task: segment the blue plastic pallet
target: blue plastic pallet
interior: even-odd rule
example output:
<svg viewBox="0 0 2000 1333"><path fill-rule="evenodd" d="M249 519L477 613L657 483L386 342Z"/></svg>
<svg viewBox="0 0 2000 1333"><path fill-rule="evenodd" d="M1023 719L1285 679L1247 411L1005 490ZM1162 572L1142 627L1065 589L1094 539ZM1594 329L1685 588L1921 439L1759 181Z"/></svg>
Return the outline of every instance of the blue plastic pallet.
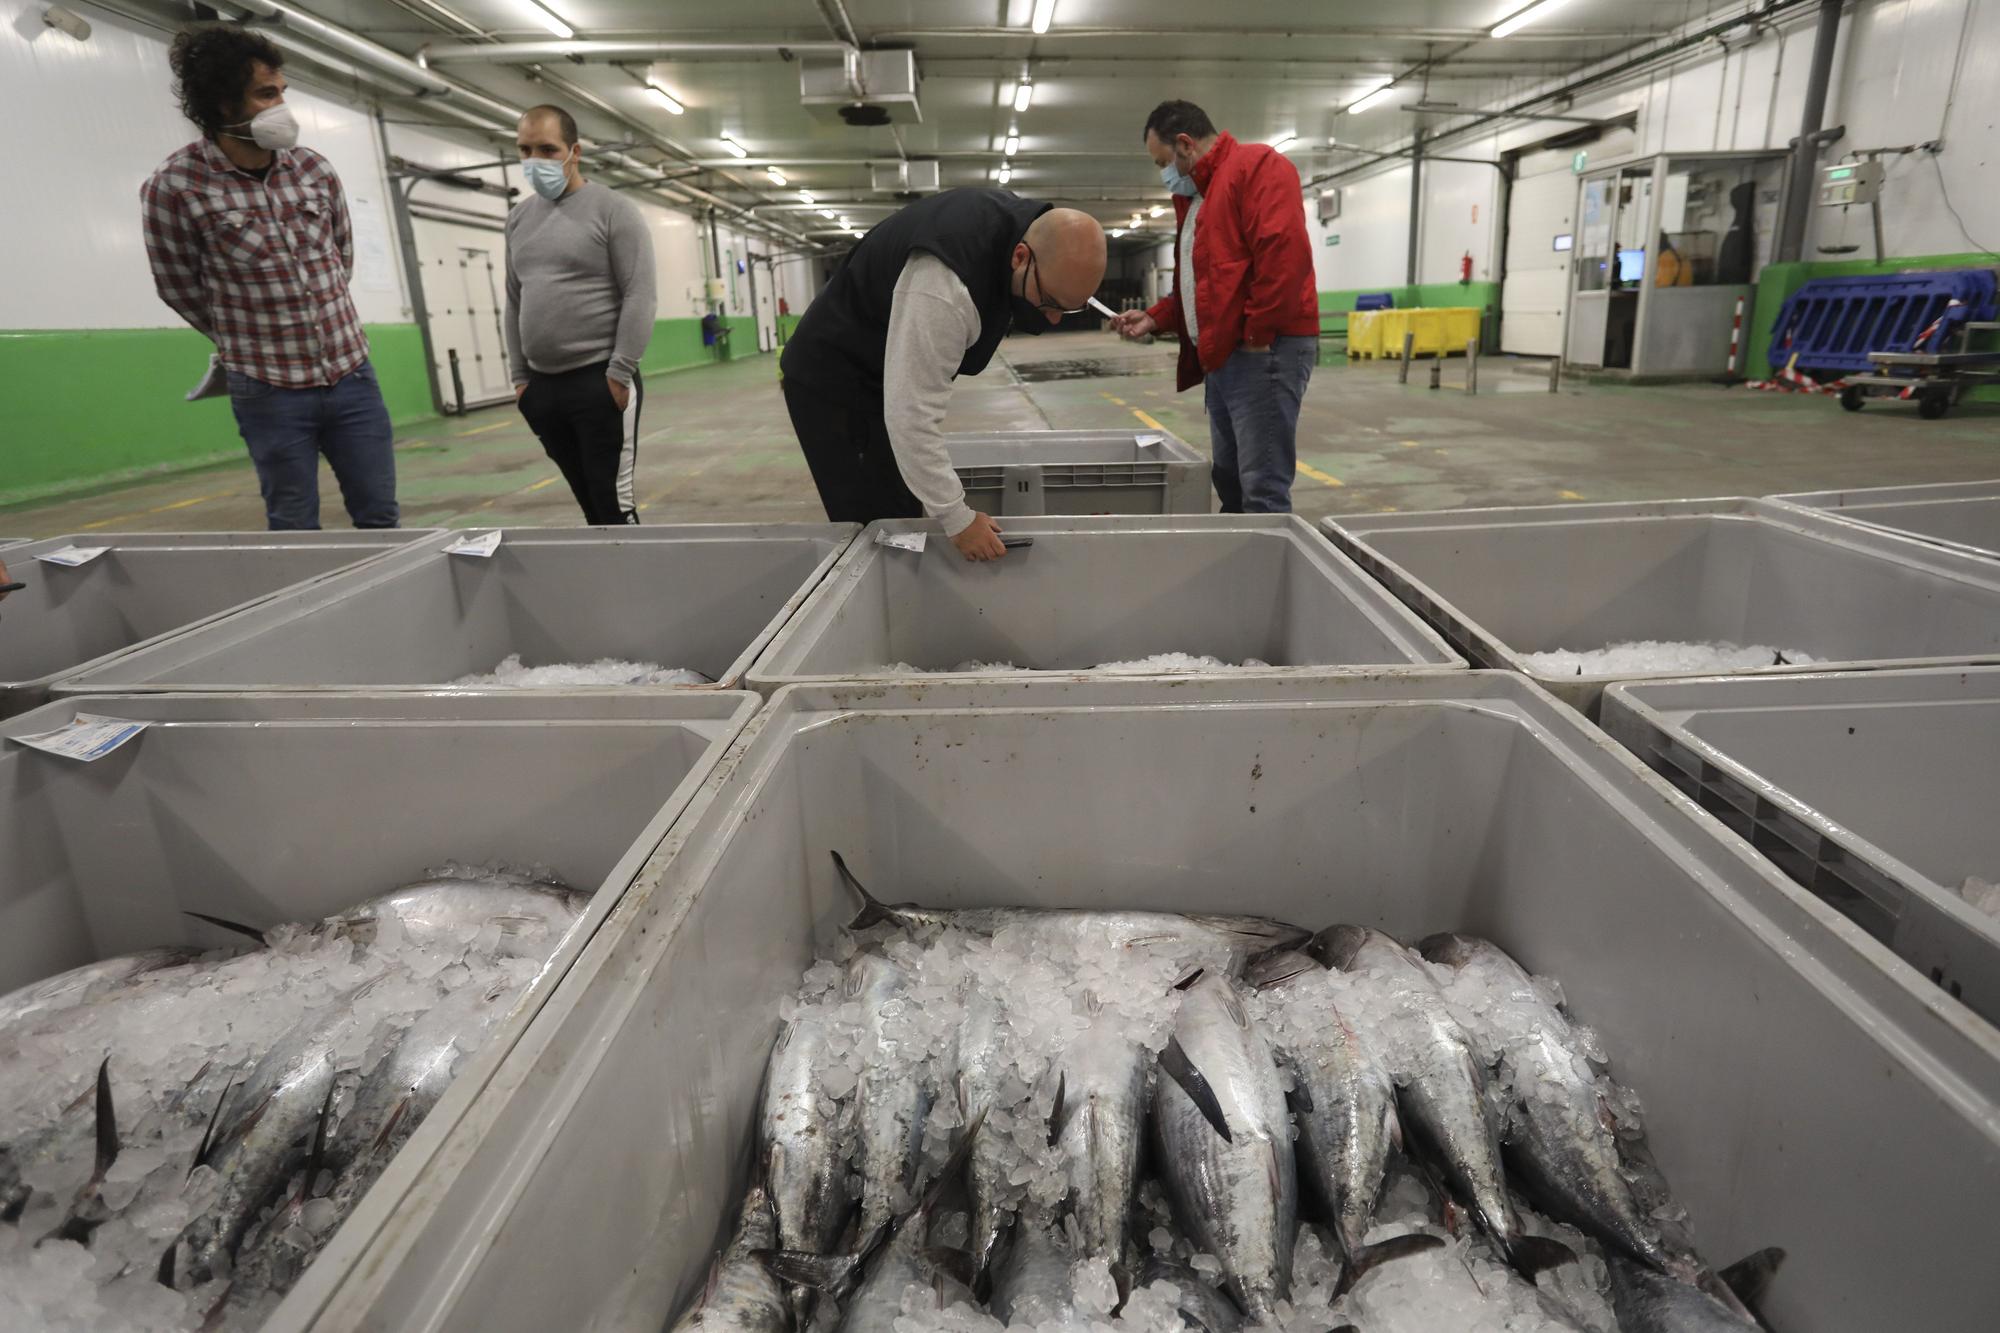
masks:
<svg viewBox="0 0 2000 1333"><path fill-rule="evenodd" d="M1871 371L1870 351L1910 352L1943 350L1961 322L1994 319L1997 275L1987 269L1959 269L1813 279L1786 300L1774 325L1768 356L1773 371L1783 368L1796 355L1799 369L1819 374Z"/></svg>

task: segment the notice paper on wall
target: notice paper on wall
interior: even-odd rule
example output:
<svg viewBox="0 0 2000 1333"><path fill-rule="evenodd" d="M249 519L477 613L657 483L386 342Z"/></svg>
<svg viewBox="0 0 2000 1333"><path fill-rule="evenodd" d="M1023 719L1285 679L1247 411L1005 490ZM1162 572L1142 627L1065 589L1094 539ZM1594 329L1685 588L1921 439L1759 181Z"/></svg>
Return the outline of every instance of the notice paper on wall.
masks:
<svg viewBox="0 0 2000 1333"><path fill-rule="evenodd" d="M47 732L13 737L14 742L54 755L82 762L93 762L106 756L130 741L148 727L149 723L78 713L66 727Z"/></svg>

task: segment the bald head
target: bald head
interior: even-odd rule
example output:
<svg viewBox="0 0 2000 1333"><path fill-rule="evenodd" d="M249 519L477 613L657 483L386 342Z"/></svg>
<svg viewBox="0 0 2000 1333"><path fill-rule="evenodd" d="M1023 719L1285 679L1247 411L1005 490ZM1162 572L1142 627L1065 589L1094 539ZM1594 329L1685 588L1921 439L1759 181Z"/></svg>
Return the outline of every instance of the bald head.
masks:
<svg viewBox="0 0 2000 1333"><path fill-rule="evenodd" d="M1070 208L1054 208L1034 218L1012 256L1015 290L1040 307L1052 324L1060 319L1060 311L1081 308L1102 283L1107 263L1107 246L1102 226L1089 214Z"/></svg>

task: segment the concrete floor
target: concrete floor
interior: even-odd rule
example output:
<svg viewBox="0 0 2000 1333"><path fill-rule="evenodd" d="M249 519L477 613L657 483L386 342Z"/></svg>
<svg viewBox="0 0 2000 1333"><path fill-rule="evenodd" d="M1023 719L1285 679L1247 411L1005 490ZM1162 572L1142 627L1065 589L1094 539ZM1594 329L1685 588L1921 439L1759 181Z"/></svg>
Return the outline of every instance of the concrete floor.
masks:
<svg viewBox="0 0 2000 1333"><path fill-rule="evenodd" d="M1446 361L1441 391L1428 390L1428 363L1418 363L1407 386L1397 384L1394 363L1336 362L1316 370L1301 420L1295 508L1311 518L1334 513L1729 495L2000 477L2000 407L1964 403L1942 422L1921 421L1912 406L1878 404L1849 415L1827 396L1799 397L1706 386L1632 387L1572 383L1550 396L1544 365L1496 357L1481 362L1479 395L1463 393L1464 361ZM822 517L778 392L776 358L764 356L655 378L650 384L637 471L645 521L812 521ZM953 429L1164 427L1206 449L1200 391L1174 393L1171 348L1122 345L1108 334L1054 334L1010 339L988 373L960 383L947 425ZM495 408L414 427L398 439L399 487L408 526L568 525L580 517L565 486L513 409ZM264 524L248 460L0 510L0 535L41 536L88 532L248 530ZM343 525L335 485L323 468L323 522Z"/></svg>

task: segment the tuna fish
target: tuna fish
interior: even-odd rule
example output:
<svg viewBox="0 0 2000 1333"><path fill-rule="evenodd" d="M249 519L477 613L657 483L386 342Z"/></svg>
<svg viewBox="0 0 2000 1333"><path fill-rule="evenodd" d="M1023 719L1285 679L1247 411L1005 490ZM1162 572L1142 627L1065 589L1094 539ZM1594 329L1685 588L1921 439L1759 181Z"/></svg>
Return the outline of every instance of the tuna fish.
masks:
<svg viewBox="0 0 2000 1333"><path fill-rule="evenodd" d="M191 962L200 956L201 950L171 945L98 961L74 968L0 996L0 1030L47 1017L115 989L134 978Z"/></svg>
<svg viewBox="0 0 2000 1333"><path fill-rule="evenodd" d="M1072 1275L1073 1252L1063 1233L1045 1219L1033 1221L1024 1218L1015 1227L1007 1253L996 1269L989 1311L1004 1323L1038 1327L1053 1323L1065 1323L1075 1317L1076 1306Z"/></svg>
<svg viewBox="0 0 2000 1333"><path fill-rule="evenodd" d="M1148 1259L1141 1276L1142 1286L1164 1281L1177 1289L1179 1312L1191 1333L1235 1333L1244 1327L1244 1318L1223 1292L1207 1284L1190 1266L1156 1252Z"/></svg>
<svg viewBox="0 0 2000 1333"><path fill-rule="evenodd" d="M1140 1045L1101 1019L1101 1011L1093 1009L1094 1022L1069 1045L1062 1058L1058 1102L1054 1119L1054 1145L1067 1166L1070 1184L1068 1203L1079 1232L1082 1257L1101 1257L1118 1264L1124 1257L1133 1202L1138 1183L1153 1063Z"/></svg>
<svg viewBox="0 0 2000 1333"><path fill-rule="evenodd" d="M1612 1302L1622 1333L1757 1333L1761 1326L1704 1290L1613 1253L1606 1258L1610 1270Z"/></svg>
<svg viewBox="0 0 2000 1333"><path fill-rule="evenodd" d="M777 1245L784 1250L825 1254L834 1250L855 1204L849 1185L856 1130L854 1097L833 1098L825 1091L825 1075L833 1056L831 1035L824 1018L808 1015L793 1020L780 1033L767 1068L759 1122L760 1159L776 1215ZM812 1305L807 1288L793 1287L790 1303L798 1322L803 1325Z"/></svg>
<svg viewBox="0 0 2000 1333"><path fill-rule="evenodd" d="M672 1333L784 1333L794 1327L791 1311L779 1281L756 1255L769 1250L778 1231L765 1191L753 1186L746 1195L735 1236L718 1261L697 1304L672 1326Z"/></svg>
<svg viewBox="0 0 2000 1333"><path fill-rule="evenodd" d="M909 980L901 967L876 953L856 955L847 980L847 996L859 1001L864 1021L863 1070L856 1087L858 1126L857 1167L862 1178L861 1227L864 1236L886 1225L907 1198L922 1145L922 1132L930 1098L918 1070L897 1064L895 1022Z"/></svg>

